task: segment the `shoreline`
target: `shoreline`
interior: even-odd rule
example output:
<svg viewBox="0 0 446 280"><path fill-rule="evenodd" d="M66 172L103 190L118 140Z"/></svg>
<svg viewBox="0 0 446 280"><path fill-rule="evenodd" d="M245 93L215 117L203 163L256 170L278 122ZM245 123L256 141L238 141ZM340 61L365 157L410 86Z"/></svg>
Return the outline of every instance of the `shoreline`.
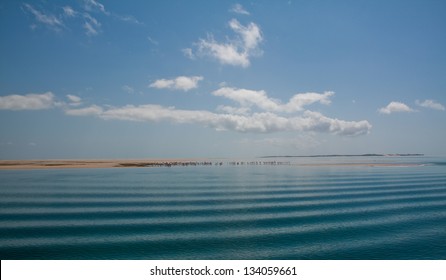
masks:
<svg viewBox="0 0 446 280"><path fill-rule="evenodd" d="M0 160L0 170L22 170L45 169L84 169L107 168L139 168L162 167L187 166L239 166L265 165L276 166L283 165L301 167L411 167L422 166L421 164L407 163L378 163L374 162L354 163L343 162L337 163L295 163L280 161L234 161L210 159L139 159L115 160Z"/></svg>

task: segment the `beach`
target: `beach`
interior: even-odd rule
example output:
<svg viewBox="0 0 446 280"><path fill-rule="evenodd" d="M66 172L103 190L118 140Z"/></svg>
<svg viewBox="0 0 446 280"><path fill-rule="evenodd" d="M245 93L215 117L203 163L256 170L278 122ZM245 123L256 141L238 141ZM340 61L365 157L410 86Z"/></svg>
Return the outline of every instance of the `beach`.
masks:
<svg viewBox="0 0 446 280"><path fill-rule="evenodd" d="M70 159L66 160L0 160L0 170L37 169L65 169L70 168L74 169L83 168L113 168L136 167L166 166L181 165L192 164L199 165L204 165L205 161L197 159L193 160L189 159L157 159L137 160L133 159L97 160L77 160Z"/></svg>

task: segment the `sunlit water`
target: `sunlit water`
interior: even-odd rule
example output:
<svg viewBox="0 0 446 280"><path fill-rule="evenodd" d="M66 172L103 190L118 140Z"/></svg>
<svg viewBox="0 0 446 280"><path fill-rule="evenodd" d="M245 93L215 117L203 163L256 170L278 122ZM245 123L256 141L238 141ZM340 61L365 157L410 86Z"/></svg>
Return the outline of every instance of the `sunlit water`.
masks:
<svg viewBox="0 0 446 280"><path fill-rule="evenodd" d="M0 171L0 259L446 259L446 165L443 159L421 157L417 158L403 157L399 158L387 158L273 159L284 161L291 161L291 165L198 166L180 167L93 169L32 170ZM310 166L292 165L296 163L416 163L416 166L376 166L320 165Z"/></svg>

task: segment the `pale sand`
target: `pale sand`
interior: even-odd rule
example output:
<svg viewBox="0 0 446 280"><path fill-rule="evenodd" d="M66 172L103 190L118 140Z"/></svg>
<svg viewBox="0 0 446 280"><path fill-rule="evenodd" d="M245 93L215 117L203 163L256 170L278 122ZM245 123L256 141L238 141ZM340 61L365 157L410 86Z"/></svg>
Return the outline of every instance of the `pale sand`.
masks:
<svg viewBox="0 0 446 280"><path fill-rule="evenodd" d="M180 165L183 163L200 163L205 160L193 159L152 159L144 160L140 159L138 160L0 160L0 170L29 169L56 169L79 168L114 168L137 167L163 166L176 165Z"/></svg>

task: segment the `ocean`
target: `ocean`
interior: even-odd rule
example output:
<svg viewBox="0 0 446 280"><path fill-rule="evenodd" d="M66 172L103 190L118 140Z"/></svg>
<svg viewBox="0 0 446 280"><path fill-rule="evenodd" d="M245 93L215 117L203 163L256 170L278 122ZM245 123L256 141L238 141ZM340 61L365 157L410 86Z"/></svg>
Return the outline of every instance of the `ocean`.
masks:
<svg viewBox="0 0 446 280"><path fill-rule="evenodd" d="M228 164L205 166L188 166L137 168L18 170L0 170L0 259L6 259L184 259L188 260L201 259L311 259L315 260L390 259L446 259L446 159L426 157L336 157L332 158L286 158L262 159L287 164Z"/></svg>

